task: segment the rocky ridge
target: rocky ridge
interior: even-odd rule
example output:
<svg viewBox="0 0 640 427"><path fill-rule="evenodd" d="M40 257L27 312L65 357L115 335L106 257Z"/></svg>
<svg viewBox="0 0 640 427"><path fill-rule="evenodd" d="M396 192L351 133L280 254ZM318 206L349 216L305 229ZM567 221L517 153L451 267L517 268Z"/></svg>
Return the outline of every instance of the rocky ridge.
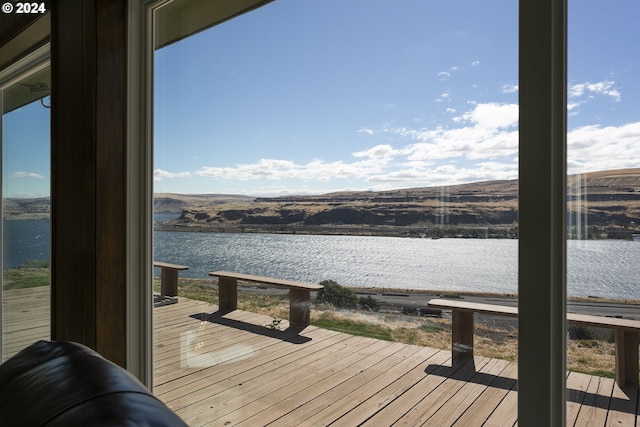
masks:
<svg viewBox="0 0 640 427"><path fill-rule="evenodd" d="M216 196L156 195L156 208L170 206L176 210L180 208L180 218L158 224L160 230L190 230L224 232L248 232L381 235L424 237L517 237L518 207L518 180L481 182L445 187L414 188L379 192L339 192L313 196L286 196L270 198L249 198L241 196ZM598 172L568 177L568 225L580 228L590 238L631 238L640 223L640 168Z"/></svg>

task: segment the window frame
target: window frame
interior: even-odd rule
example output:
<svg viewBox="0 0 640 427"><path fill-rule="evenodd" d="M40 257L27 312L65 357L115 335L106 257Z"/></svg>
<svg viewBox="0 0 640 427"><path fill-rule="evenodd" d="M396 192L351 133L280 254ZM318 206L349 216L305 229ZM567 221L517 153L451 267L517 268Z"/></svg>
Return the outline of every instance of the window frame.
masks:
<svg viewBox="0 0 640 427"><path fill-rule="evenodd" d="M519 248L519 301L528 301L520 306L519 327L518 396L519 426L565 425L566 353L565 325L566 311L566 241L564 232L566 205L566 63L567 1L519 0L520 165ZM152 80L153 58L147 54L153 51L152 16L156 9L167 2L161 1L147 1L140 4L134 1L136 8L131 32L138 48L146 49L143 63L132 61L131 68L137 85L134 90L144 102L131 110L130 121L143 120L137 133L130 135L144 138L144 154L152 154ZM151 197L152 180L148 160L137 176L144 195ZM150 220L150 205L147 199L146 212L129 213L143 223ZM151 245L150 236L146 236L141 244ZM145 253L151 252L147 246Z"/></svg>

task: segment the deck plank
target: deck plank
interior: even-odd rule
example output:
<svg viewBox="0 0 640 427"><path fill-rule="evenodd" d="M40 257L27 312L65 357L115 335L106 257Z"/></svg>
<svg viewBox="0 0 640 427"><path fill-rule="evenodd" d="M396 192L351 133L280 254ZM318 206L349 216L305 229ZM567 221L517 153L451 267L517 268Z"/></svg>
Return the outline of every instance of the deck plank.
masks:
<svg viewBox="0 0 640 427"><path fill-rule="evenodd" d="M615 383L607 417L606 425L607 427L622 426L634 426L636 422L636 414L638 410L638 387L626 387L622 389Z"/></svg>
<svg viewBox="0 0 640 427"><path fill-rule="evenodd" d="M405 416L394 425L400 426L419 426L425 424L429 419L449 402L468 382L473 380L486 365L492 361L486 358L474 357L475 367L473 363L468 363L458 370L444 382L419 405L414 406Z"/></svg>
<svg viewBox="0 0 640 427"><path fill-rule="evenodd" d="M577 417L575 426L588 426L605 425L608 405L601 407L605 403L603 400L610 396L613 388L611 384L612 380L606 382L607 378L592 377L587 390L586 395ZM603 396L599 393L605 393Z"/></svg>
<svg viewBox="0 0 640 427"><path fill-rule="evenodd" d="M371 382L384 373L394 371L402 360L416 353L420 349L401 345L394 345L395 348L389 347L389 353L375 363L369 363L364 366L358 366L353 376L345 379L322 395L322 400L316 399L310 400L290 412L286 416L276 419L278 423L290 424L297 421L299 426L308 426L327 425L339 418L351 408L359 403L359 399L364 398ZM362 391L362 396L356 397Z"/></svg>
<svg viewBox="0 0 640 427"><path fill-rule="evenodd" d="M445 375L437 375L438 370L442 370L443 374L449 369L445 366L451 362L451 354L439 353L440 360L434 359L431 366L437 366L441 367L433 370L431 375L422 376L417 381L413 381L413 378L408 379L406 386L399 395L394 398L360 425L367 426L391 425L402 418L410 409L421 401L441 384L445 381Z"/></svg>
<svg viewBox="0 0 640 427"><path fill-rule="evenodd" d="M458 392L453 395L444 405L423 423L423 425L453 425L461 416L477 399L498 377L508 365L507 361L492 359L468 382L463 385ZM495 407L495 403L491 402L492 407Z"/></svg>
<svg viewBox="0 0 640 427"><path fill-rule="evenodd" d="M517 425L517 363L476 357L473 365L451 368L451 351L398 344L359 337L309 326L300 331L289 330L287 321L283 322L279 331L269 329L270 317L238 310L227 313L217 313L217 306L180 297L178 303L154 308L154 393L192 426L326 426L448 425L500 427ZM567 376L567 426L640 426L638 387L619 388L612 379L571 372ZM3 353L7 357L39 339L49 339L49 291L45 287L5 291Z"/></svg>
<svg viewBox="0 0 640 427"><path fill-rule="evenodd" d="M478 397L452 425L462 427L466 426L483 425L510 391L516 386L517 364L509 363L504 368L496 377L491 386L484 389Z"/></svg>
<svg viewBox="0 0 640 427"><path fill-rule="evenodd" d="M566 394L567 403L566 410L566 426L568 427L575 426L581 408L587 394L590 382L596 377L594 377L581 373L571 372L567 376L566 385L567 389Z"/></svg>
<svg viewBox="0 0 640 427"><path fill-rule="evenodd" d="M161 385L154 388L155 395L162 396L163 401L179 404L173 401L180 398L186 398L189 403L190 395L214 384L232 377L237 378L242 374L246 374L253 370L258 371L270 369L291 359L295 360L300 358L303 354L302 349L292 350L286 347L276 348L270 346L262 349L260 355L254 359L254 363L249 365L240 361L231 364L224 370L221 369L207 368L200 373L197 380L193 379L194 375L185 376ZM325 330L317 329L308 333L316 341L313 345L320 344L323 340L334 338L336 333L327 335ZM333 341L337 342L345 339L345 337L341 337ZM314 347L310 344L309 348L312 352Z"/></svg>
<svg viewBox="0 0 640 427"><path fill-rule="evenodd" d="M250 395L261 395L261 388L270 387L274 390L288 386L292 378L299 377L304 374L309 363L317 363L313 366L322 367L318 359L322 357L322 347L345 348L352 345L357 349L357 344L354 340L331 343L328 339L317 345L321 349L309 348L307 352L282 359L282 363L278 360L274 360L266 365L255 366L251 363L251 368L230 377L226 375L219 381L215 383L209 383L204 393L199 398L209 398L217 395L224 394L224 400L229 412L242 407L239 403L244 403ZM190 406L193 413L199 409L193 405L193 394L185 397L184 402L185 406ZM171 401L171 405L178 405L180 402ZM235 397L239 406L235 406ZM284 363L291 363L290 368Z"/></svg>
<svg viewBox="0 0 640 427"><path fill-rule="evenodd" d="M337 397L334 401L312 417L300 425L328 425L332 423L338 426L349 426L358 425L365 421L394 397L398 395L398 390L402 390L407 388L406 382L402 381L403 377L415 375L410 382L414 383L420 377L417 370L421 370L424 376L424 369L429 360L433 359L441 350L422 347L415 352L411 345L407 350L407 356L401 355L402 359L394 363L392 367L381 372L379 367L367 370L368 379L365 384L356 388L351 386L348 393L344 389L342 395Z"/></svg>
<svg viewBox="0 0 640 427"><path fill-rule="evenodd" d="M329 348L315 355L317 361L311 365L306 363L294 372L289 372L279 377L279 381L273 384L268 381L270 377L266 374L258 378L256 386L246 395L239 395L229 406L224 417L214 419L221 425L246 425L251 426L256 424L267 425L285 415L299 406L312 400L310 397L318 397L328 390L350 377L358 370L358 366L374 362L386 356L387 351L391 347L391 343L373 340L349 339L349 343L338 351ZM251 398L250 405L246 403Z"/></svg>

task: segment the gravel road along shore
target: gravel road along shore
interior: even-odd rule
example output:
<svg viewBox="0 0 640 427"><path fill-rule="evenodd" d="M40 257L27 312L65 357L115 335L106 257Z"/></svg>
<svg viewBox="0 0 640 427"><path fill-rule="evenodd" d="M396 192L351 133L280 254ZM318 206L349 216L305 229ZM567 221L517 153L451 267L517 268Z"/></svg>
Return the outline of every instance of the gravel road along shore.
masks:
<svg viewBox="0 0 640 427"><path fill-rule="evenodd" d="M518 304L517 296L513 295L472 293L459 292L429 291L401 289L351 288L359 297L370 296L379 301L381 312L394 312L401 313L403 309L418 310L428 308L428 301L435 298L452 298L481 303L515 306ZM569 299L568 304L568 312L587 314L609 317L619 317L640 320L640 301L626 301L604 300L596 298L582 298L578 299ZM244 286L240 285L239 288L246 292L262 293L267 292L271 294L288 293L286 289L269 288L258 286Z"/></svg>
<svg viewBox="0 0 640 427"><path fill-rule="evenodd" d="M427 308L429 299L440 298L454 298L474 302L512 306L518 306L517 296L507 295L464 293L443 293L436 291L397 290L389 289L383 290L358 288L354 290L358 296L365 296L369 295L379 301L381 305L381 311L391 312L400 311L404 308L413 309ZM611 301L594 298L585 298L581 299L569 299L568 304L568 312L614 317L619 317L640 320L640 303L636 301L632 302Z"/></svg>

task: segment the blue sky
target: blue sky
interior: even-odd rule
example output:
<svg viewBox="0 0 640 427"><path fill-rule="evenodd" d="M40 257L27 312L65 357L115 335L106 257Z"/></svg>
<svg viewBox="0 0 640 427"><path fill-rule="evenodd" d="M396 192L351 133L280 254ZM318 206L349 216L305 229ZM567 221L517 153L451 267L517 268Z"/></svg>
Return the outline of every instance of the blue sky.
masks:
<svg viewBox="0 0 640 427"><path fill-rule="evenodd" d="M50 117L50 110L42 107L39 100L4 115L2 119L2 129L3 197L48 197L50 193L50 141L49 137Z"/></svg>
<svg viewBox="0 0 640 427"><path fill-rule="evenodd" d="M518 178L518 15L517 0L277 0L267 6L155 52L154 180L155 192L247 194L251 195L316 194L342 190L376 190L457 184L485 180ZM570 4L569 41L569 171L573 173L640 166L640 35L640 3L634 1L572 0ZM43 133L14 139L20 143L4 150L26 160L4 160L5 195L35 196L49 193L48 159L41 160L48 150L33 148L33 141L47 139ZM17 129L35 125L26 108L14 113Z"/></svg>
<svg viewBox="0 0 640 427"><path fill-rule="evenodd" d="M376 190L454 184L484 180L517 178L518 145L518 18L517 1L278 0L268 6L156 53L156 191L194 193L236 193L256 195L314 194L340 190ZM639 51L640 30L636 24L640 5L635 2L613 2L573 0L570 13L569 168L572 173L615 168L637 167L640 158Z"/></svg>

